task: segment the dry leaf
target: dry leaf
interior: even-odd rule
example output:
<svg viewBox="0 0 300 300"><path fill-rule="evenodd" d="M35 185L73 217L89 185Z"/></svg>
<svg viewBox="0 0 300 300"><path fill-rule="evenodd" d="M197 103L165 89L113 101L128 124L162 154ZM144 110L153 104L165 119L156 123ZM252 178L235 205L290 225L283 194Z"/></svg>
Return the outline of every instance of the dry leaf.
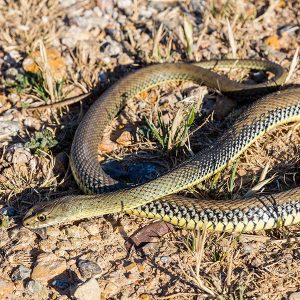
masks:
<svg viewBox="0 0 300 300"><path fill-rule="evenodd" d="M48 62L52 76L57 80L61 80L65 77L66 71L66 67L65 62L63 58L60 54L58 50L54 48L48 48L50 49L46 49L46 53ZM40 65L42 61L41 58L41 54L39 50L35 51L26 58L23 63L23 67L26 72L34 73L35 74L41 72Z"/></svg>
<svg viewBox="0 0 300 300"><path fill-rule="evenodd" d="M279 49L280 47L280 43L277 35L275 35L268 37L265 41L266 45L267 45L272 48L275 49Z"/></svg>

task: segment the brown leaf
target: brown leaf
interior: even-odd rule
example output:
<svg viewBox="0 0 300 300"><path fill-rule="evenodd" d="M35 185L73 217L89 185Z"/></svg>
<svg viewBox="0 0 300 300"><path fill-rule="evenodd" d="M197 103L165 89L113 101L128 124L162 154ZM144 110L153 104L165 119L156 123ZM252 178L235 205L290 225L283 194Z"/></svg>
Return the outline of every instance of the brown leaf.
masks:
<svg viewBox="0 0 300 300"><path fill-rule="evenodd" d="M150 224L140 229L139 229L131 235L129 239L125 242L125 246L128 251L133 247L138 248L144 246L144 245L153 241L158 238L163 236L168 233L173 231L175 227L171 224L163 221L158 221L156 222L150 223Z"/></svg>
<svg viewBox="0 0 300 300"><path fill-rule="evenodd" d="M117 143L123 146L128 146L132 144L133 141L134 143L134 138L131 132L127 130L125 130L125 132L124 130L116 140Z"/></svg>

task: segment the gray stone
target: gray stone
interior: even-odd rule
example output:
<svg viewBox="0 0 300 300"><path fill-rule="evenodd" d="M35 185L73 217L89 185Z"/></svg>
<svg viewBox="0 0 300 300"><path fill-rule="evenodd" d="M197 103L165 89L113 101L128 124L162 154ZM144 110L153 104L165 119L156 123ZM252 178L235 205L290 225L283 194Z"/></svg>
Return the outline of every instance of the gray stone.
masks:
<svg viewBox="0 0 300 300"><path fill-rule="evenodd" d="M7 98L8 98L8 99L11 103L15 105L20 102L21 98L19 94L14 93L10 93Z"/></svg>
<svg viewBox="0 0 300 300"><path fill-rule="evenodd" d="M26 287L30 292L34 294L38 293L43 290L43 285L39 282L34 280L30 280L27 284Z"/></svg>
<svg viewBox="0 0 300 300"><path fill-rule="evenodd" d="M32 156L30 152L24 148L22 144L18 143L19 144L15 144L9 147L6 152L6 160L10 162L13 162L15 165L28 163Z"/></svg>
<svg viewBox="0 0 300 300"><path fill-rule="evenodd" d="M24 280L25 279L29 278L31 273L31 269L28 268L22 265L20 265L13 273L11 277L12 281Z"/></svg>
<svg viewBox="0 0 300 300"><path fill-rule="evenodd" d="M163 264L169 264L171 261L171 257L169 256L162 256L161 255L160 260Z"/></svg>
<svg viewBox="0 0 300 300"><path fill-rule="evenodd" d="M97 275L101 274L102 270L100 266L96 263L88 260L79 260L77 264L78 268L80 273L83 278L91 278Z"/></svg>
<svg viewBox="0 0 300 300"><path fill-rule="evenodd" d="M16 121L2 121L0 118L0 142L2 141L9 140L11 137L16 136L20 129L19 123Z"/></svg>
<svg viewBox="0 0 300 300"><path fill-rule="evenodd" d="M83 283L79 285L75 288L73 289L72 294L76 300L99 300L101 295L101 290L96 279L92 278Z"/></svg>
<svg viewBox="0 0 300 300"><path fill-rule="evenodd" d="M132 0L118 0L117 2L117 6L121 9L125 9L132 5Z"/></svg>
<svg viewBox="0 0 300 300"><path fill-rule="evenodd" d="M17 75L19 74L18 70L15 68L10 68L5 71L5 75L6 81L10 83L14 83Z"/></svg>
<svg viewBox="0 0 300 300"><path fill-rule="evenodd" d="M0 214L3 215L11 217L11 216L15 216L16 214L16 210L12 207L4 207L0 209Z"/></svg>

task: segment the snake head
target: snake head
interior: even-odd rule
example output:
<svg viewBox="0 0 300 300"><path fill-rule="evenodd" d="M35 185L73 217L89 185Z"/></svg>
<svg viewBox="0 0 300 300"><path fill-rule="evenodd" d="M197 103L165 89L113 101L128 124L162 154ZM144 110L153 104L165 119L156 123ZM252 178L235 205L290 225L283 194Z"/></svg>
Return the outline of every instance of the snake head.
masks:
<svg viewBox="0 0 300 300"><path fill-rule="evenodd" d="M32 229L37 229L68 221L66 219L70 220L70 216L68 216L67 210L64 210L64 203L60 201L48 201L44 202L38 203L31 208L26 214L23 219L23 225L29 229L34 230ZM61 212L65 211L65 213Z"/></svg>

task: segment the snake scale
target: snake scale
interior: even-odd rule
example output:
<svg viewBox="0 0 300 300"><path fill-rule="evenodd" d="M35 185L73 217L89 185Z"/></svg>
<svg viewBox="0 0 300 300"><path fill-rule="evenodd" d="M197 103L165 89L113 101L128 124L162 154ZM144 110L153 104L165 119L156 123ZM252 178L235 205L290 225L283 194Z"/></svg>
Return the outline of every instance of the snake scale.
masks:
<svg viewBox="0 0 300 300"><path fill-rule="evenodd" d="M292 88L277 90L285 83L286 73L282 67L272 62L261 60L214 60L192 64L183 63L154 65L140 69L125 77L105 91L95 102L87 112L76 131L71 150L70 163L73 174L79 186L87 195L71 195L51 201L37 203L28 212L23 220L23 225L31 229L118 212L124 212L144 217L160 219L178 226L192 229L205 227L211 231L246 232L277 227L279 226L300 223L300 187L282 193L237 200L216 201L186 198L175 194L197 184L218 172L235 159L258 138L277 125L300 120L300 88ZM108 176L99 165L97 149L103 135L103 130L131 98L143 91L162 83L171 81L191 81L217 89L241 102L252 96L267 94L250 105L225 134L208 149L197 154L179 166L151 181L132 187L127 187ZM268 82L253 85L239 83L212 71L232 68L264 70L274 74Z"/></svg>

